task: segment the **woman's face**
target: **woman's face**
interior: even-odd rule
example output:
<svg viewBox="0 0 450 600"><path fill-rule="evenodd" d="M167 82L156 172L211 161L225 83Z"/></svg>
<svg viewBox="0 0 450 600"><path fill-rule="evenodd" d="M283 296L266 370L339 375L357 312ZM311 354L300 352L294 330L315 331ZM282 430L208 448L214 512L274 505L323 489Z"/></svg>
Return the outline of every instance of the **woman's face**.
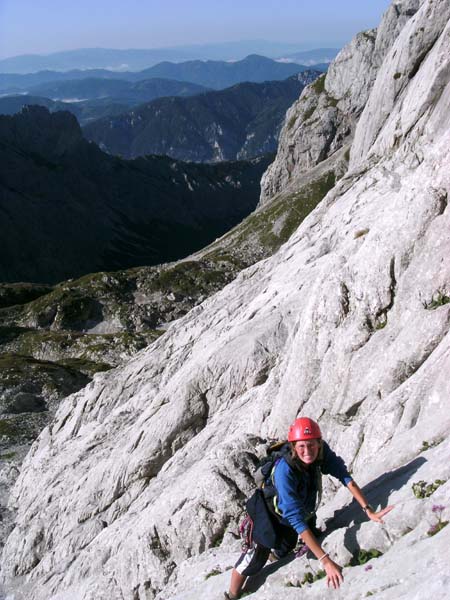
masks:
<svg viewBox="0 0 450 600"><path fill-rule="evenodd" d="M298 457L304 464L309 465L313 463L318 457L320 449L320 440L316 439L311 440L297 441L295 444L295 450Z"/></svg>

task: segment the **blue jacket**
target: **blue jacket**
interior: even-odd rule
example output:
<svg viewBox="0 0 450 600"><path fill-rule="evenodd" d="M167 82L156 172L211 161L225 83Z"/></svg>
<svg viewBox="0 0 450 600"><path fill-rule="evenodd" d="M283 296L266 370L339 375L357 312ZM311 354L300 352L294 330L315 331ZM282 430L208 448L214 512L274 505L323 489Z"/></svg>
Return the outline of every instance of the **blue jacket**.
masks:
<svg viewBox="0 0 450 600"><path fill-rule="evenodd" d="M315 512L318 492L318 475L320 478L319 468L321 473L330 475L338 479L343 485L347 485L352 480L342 458L336 455L324 441L323 443L323 459L315 463L308 468L300 469L291 466L285 458L281 458L277 463L274 470L273 479L277 494L277 505L278 511L281 515L281 523L293 527L299 535L308 527L306 520Z"/></svg>

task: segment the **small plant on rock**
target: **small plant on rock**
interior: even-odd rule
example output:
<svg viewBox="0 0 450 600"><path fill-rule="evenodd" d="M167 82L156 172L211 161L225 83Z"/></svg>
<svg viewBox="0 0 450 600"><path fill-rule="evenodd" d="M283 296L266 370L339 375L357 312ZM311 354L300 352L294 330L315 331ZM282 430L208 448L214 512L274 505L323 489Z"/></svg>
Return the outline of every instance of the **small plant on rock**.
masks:
<svg viewBox="0 0 450 600"><path fill-rule="evenodd" d="M442 505L433 505L432 510L433 514L437 517L437 522L433 524L430 528L427 533L430 536L434 536L450 522L442 520L442 513L446 507Z"/></svg>
<svg viewBox="0 0 450 600"><path fill-rule="evenodd" d="M297 117L295 115L290 118L288 123L287 128L289 130L293 127L296 121Z"/></svg>
<svg viewBox="0 0 450 600"><path fill-rule="evenodd" d="M440 444L443 440L444 439L439 439L430 442L426 440L425 439L422 443L422 446L420 451L423 452L435 447Z"/></svg>
<svg viewBox="0 0 450 600"><path fill-rule="evenodd" d="M357 554L354 555L350 561L349 566L354 566L363 565L370 561L371 559L380 557L383 553L378 550L373 548L368 550L360 549Z"/></svg>
<svg viewBox="0 0 450 600"><path fill-rule="evenodd" d="M366 235L370 230L367 228L363 228L365 229L362 229L355 231L354 235L354 239L357 239Z"/></svg>
<svg viewBox="0 0 450 600"><path fill-rule="evenodd" d="M290 581L286 582L286 587L296 587L300 588L306 585L311 584L325 577L327 573L323 570L319 570L314 574L311 572L306 572L304 575L302 580L297 580L296 582Z"/></svg>
<svg viewBox="0 0 450 600"><path fill-rule="evenodd" d="M214 569L205 575L205 580L210 578L211 577L221 574L222 572L220 569L216 568Z"/></svg>
<svg viewBox="0 0 450 600"><path fill-rule="evenodd" d="M445 480L436 479L434 482L429 484L425 481L421 480L412 484L412 489L414 494L416 498L421 499L427 498L433 494L439 487L445 483Z"/></svg>
<svg viewBox="0 0 450 600"><path fill-rule="evenodd" d="M450 296L441 291L439 291L433 295L431 302L423 304L425 308L429 310L433 310L439 307L447 304L450 303Z"/></svg>

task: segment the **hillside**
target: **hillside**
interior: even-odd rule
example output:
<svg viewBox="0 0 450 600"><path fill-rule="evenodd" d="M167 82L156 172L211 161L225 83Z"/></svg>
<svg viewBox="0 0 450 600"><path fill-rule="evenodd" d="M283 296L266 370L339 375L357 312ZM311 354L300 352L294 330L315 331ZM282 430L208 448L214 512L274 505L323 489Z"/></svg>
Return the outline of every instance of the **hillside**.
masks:
<svg viewBox="0 0 450 600"><path fill-rule="evenodd" d="M21 95L4 96L0 98L0 115L12 115L20 112L24 106L42 106L46 108L51 112L63 111L67 111L73 114L77 119L80 125L84 125L91 121L99 119L108 116L118 115L129 109L129 105L121 103L114 102L110 99L98 99L72 103L52 100L48 98L30 95Z"/></svg>
<svg viewBox="0 0 450 600"><path fill-rule="evenodd" d="M35 105L44 106L52 112L66 110L74 114L81 125L108 116L118 115L127 111L133 106L164 96L190 96L207 90L207 88L186 82L179 82L157 78L135 82L111 79L86 78L85 79L46 83L28 87L29 92L13 95L0 96L0 114L11 115L21 111L22 107L28 105Z"/></svg>
<svg viewBox="0 0 450 600"><path fill-rule="evenodd" d="M84 129L85 136L96 143L108 153L130 158L151 154L169 155L180 160L199 162L216 162L224 160L250 159L262 154L276 151L279 132L287 109L300 94L304 87L321 74L315 71L307 71L280 82L242 83L222 91L205 93L188 98L163 98L136 108L124 114L90 123Z"/></svg>
<svg viewBox="0 0 450 600"><path fill-rule="evenodd" d="M29 93L57 100L69 100L73 99L82 100L107 99L111 102L120 102L132 105L148 102L156 98L167 96L188 96L207 91L206 87L190 83L160 78L144 79L136 82L132 82L119 79L86 78L56 82L44 83L29 88Z"/></svg>
<svg viewBox="0 0 450 600"><path fill-rule="evenodd" d="M260 55L252 54L241 60L232 62L208 60L204 61L195 60L178 63L162 62L140 73L149 77L162 77L195 83L216 89L222 89L243 82L261 82L275 80L281 80L305 70L304 66L292 63L281 63Z"/></svg>
<svg viewBox="0 0 450 600"><path fill-rule="evenodd" d="M180 258L201 247L226 231L253 210L258 200L260 176L268 162L267 158L252 162L225 163L215 166L182 164L166 157L148 157L134 161L124 161L104 154L96 145L85 140L74 117L65 111L52 114L42 107L26 107L19 115L0 117L0 156L3 166L0 201L2 226L2 251L0 259L0 280L5 281L29 281L54 282L95 271L161 263Z"/></svg>

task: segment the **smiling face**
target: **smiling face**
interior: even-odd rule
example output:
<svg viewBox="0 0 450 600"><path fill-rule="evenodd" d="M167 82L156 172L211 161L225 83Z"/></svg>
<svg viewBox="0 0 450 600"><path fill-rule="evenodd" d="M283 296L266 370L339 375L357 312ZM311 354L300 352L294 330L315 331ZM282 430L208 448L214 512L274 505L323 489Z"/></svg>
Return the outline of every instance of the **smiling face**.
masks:
<svg viewBox="0 0 450 600"><path fill-rule="evenodd" d="M315 462L318 457L320 450L320 439L313 439L311 440L301 440L295 442L295 451L298 457L304 465L309 465Z"/></svg>

